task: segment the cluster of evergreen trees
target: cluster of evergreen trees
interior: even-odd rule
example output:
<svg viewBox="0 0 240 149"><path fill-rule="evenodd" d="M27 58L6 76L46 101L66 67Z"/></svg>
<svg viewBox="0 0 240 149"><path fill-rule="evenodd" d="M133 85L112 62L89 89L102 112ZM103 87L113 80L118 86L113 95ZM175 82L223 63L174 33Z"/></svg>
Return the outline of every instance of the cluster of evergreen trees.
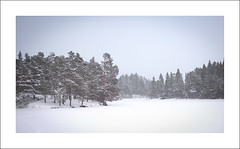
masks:
<svg viewBox="0 0 240 149"><path fill-rule="evenodd" d="M36 55L30 56L26 53L24 59L20 51L16 60L16 94L17 98L16 103L17 107L24 107L27 103L27 99L36 99L36 95L43 95L46 103L46 95L52 95L55 103L58 101L59 105L64 104L65 100L70 99L70 107L73 96L74 97L82 100L87 99L96 100L106 105L106 100L113 100L118 98L119 93L119 89L117 85L118 81L117 77L119 70L117 66L113 65L113 61L111 57L108 53L103 54L103 60L100 64L94 61L94 57L88 62L83 60L83 58L77 53L70 51L67 57L61 56L57 56L53 53L46 57L44 57L44 53L40 52Z"/></svg>
<svg viewBox="0 0 240 149"><path fill-rule="evenodd" d="M40 52L36 55L30 56L26 53L24 59L20 51L16 60L16 94L17 98L16 103L17 107L24 107L28 103L28 99L38 100L36 96L41 95L46 103L46 96L49 95L53 96L54 103L58 102L60 106L68 99L70 100L70 107L73 96L74 97L82 100L81 106L83 106L83 100L95 100L100 102L104 105L106 105L106 100L115 100L119 98L119 92L121 98L130 97L134 95L146 96L150 98L184 98L213 99L224 98L224 63L218 62L208 63L207 68L204 63L203 68L196 68L195 70L185 74L185 82L178 68L176 73L167 73L164 79L161 73L157 81L154 77L150 80L136 74L126 75L122 75L118 80L117 77L119 70L117 66L113 65L113 61L109 53L103 54L103 60L100 64L94 60L94 56L89 62L83 60L83 58L77 53L70 51L67 57L61 56L57 56L53 53L44 58L44 53Z"/></svg>
<svg viewBox="0 0 240 149"><path fill-rule="evenodd" d="M121 91L120 94L123 97L132 97L132 95L137 95L146 96L150 98L163 98L161 99L170 98L182 98L205 99L203 98L210 99L215 99L224 98L224 63L215 62L211 63L210 60L206 68L205 63L202 68L196 68L195 70L185 74L185 82L178 68L176 73L167 73L164 80L163 76L161 73L157 81L154 76L153 79L149 80L136 74L131 74L130 76L126 75L120 76L118 85Z"/></svg>
<svg viewBox="0 0 240 149"><path fill-rule="evenodd" d="M197 68L193 71L186 74L185 83L185 85L186 97L191 98L201 98L199 99L205 98L216 99L220 98L223 99L224 97L224 61L223 63L215 62L211 63L210 60L207 66L207 68L204 64L202 68Z"/></svg>
<svg viewBox="0 0 240 149"><path fill-rule="evenodd" d="M138 95L145 96L148 94L150 85L150 80L147 79L141 76L140 76L136 73L134 74L130 74L130 76L126 74L119 77L118 81L118 85L120 89L120 96L123 98L131 98L133 94L134 95Z"/></svg>

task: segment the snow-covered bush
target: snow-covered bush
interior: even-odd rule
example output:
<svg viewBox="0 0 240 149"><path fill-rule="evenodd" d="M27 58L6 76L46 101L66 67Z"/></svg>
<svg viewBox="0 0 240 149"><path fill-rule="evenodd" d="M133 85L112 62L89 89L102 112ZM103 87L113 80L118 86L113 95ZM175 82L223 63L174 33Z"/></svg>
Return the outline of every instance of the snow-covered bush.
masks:
<svg viewBox="0 0 240 149"><path fill-rule="evenodd" d="M33 101L32 94L26 93L20 93L22 94L18 94L16 98L16 108L23 108L27 107L27 106L32 99Z"/></svg>

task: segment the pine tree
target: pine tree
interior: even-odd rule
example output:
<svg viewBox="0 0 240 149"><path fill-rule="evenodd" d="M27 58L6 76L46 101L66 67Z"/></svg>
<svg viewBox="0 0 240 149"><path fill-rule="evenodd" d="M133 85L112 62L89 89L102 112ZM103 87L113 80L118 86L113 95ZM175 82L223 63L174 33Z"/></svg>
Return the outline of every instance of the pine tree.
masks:
<svg viewBox="0 0 240 149"><path fill-rule="evenodd" d="M88 89L89 93L88 98L92 100L96 100L99 101L101 97L100 98L102 90L101 89L102 82L101 81L102 76L103 72L100 64L96 62L95 63L95 59L93 56L92 60L91 58L88 66L89 68L89 87Z"/></svg>
<svg viewBox="0 0 240 149"><path fill-rule="evenodd" d="M217 76L218 74L218 81L216 82L218 82L217 97L218 98L219 98L223 99L224 97L224 61L222 64L221 61L218 65Z"/></svg>
<svg viewBox="0 0 240 149"><path fill-rule="evenodd" d="M22 57L21 50L18 55L18 60L22 61Z"/></svg>
<svg viewBox="0 0 240 149"><path fill-rule="evenodd" d="M165 91L164 86L164 80L162 74L160 74L159 79L159 97L162 98L163 98L164 94L164 89Z"/></svg>
<svg viewBox="0 0 240 149"><path fill-rule="evenodd" d="M184 84L182 76L182 74L181 74L179 69L177 69L177 71L174 82L175 86L175 94L176 92L175 97L178 98L184 98Z"/></svg>
<svg viewBox="0 0 240 149"><path fill-rule="evenodd" d="M59 74L57 66L55 60L55 53L51 52L46 58L46 67L49 71L48 78L49 76L49 86L48 91L49 89L49 94L53 96L54 102L55 104L57 100L57 94L58 84L60 81L58 79Z"/></svg>
<svg viewBox="0 0 240 149"><path fill-rule="evenodd" d="M176 97L176 93L175 80L175 73L174 75L171 71L170 75L169 84L169 98L173 98Z"/></svg>
<svg viewBox="0 0 240 149"><path fill-rule="evenodd" d="M140 77L139 84L139 95L143 96L146 95L146 89L144 81L144 79Z"/></svg>
<svg viewBox="0 0 240 149"><path fill-rule="evenodd" d="M16 107L22 108L27 106L28 102L28 98L33 95L33 87L31 83L30 82L30 73L25 60L23 61L21 57L21 56L18 57L20 58L16 60ZM19 55L21 55L20 52Z"/></svg>
<svg viewBox="0 0 240 149"><path fill-rule="evenodd" d="M151 82L151 86L150 90L151 90L150 94L150 98L153 99L153 98L157 98L157 88L155 78L154 76Z"/></svg>
<svg viewBox="0 0 240 149"><path fill-rule="evenodd" d="M33 55L31 58L30 62L28 63L28 67L30 75L29 80L31 83L32 88L33 86L33 96L35 97L36 94L43 94L42 90L43 86L44 88L45 86L41 84L42 78L44 74L42 74L43 70L42 66L44 65L42 64L43 58L41 54L40 56L40 53L37 55Z"/></svg>
<svg viewBox="0 0 240 149"><path fill-rule="evenodd" d="M195 72L189 72L191 73L187 73L186 76L185 82L186 82L185 92L187 93L187 98L198 98L199 96L199 94L201 90L201 86L200 81L201 83L201 79L198 75L197 76Z"/></svg>
<svg viewBox="0 0 240 149"><path fill-rule="evenodd" d="M164 98L170 98L170 78L168 72L166 75L165 83L165 87Z"/></svg>
<svg viewBox="0 0 240 149"><path fill-rule="evenodd" d="M40 81L40 86L39 86L40 88L38 89L40 93L44 96L44 101L46 104L46 99L47 95L51 95L52 94L51 90L52 92L51 81L50 70L46 60L44 57L44 54L41 52L40 51L36 57L35 56L35 60L36 64L40 67L38 67L38 71L40 71L40 78L39 83Z"/></svg>
<svg viewBox="0 0 240 149"><path fill-rule="evenodd" d="M28 63L30 62L30 57L27 52L26 54L25 52L25 62Z"/></svg>
<svg viewBox="0 0 240 149"><path fill-rule="evenodd" d="M55 80L56 82L54 89L54 93L57 95L57 99L59 104L60 107L62 103L64 104L65 99L64 99L66 92L65 83L64 79L65 80L64 74L65 70L65 57L63 56L56 56L54 59L54 63L52 65L52 71L56 73L53 74L55 74L53 80L52 79L53 83Z"/></svg>
<svg viewBox="0 0 240 149"><path fill-rule="evenodd" d="M76 65L74 61L75 55L75 53L71 51L69 53L68 51L68 56L65 61L66 65L65 63L66 66L64 74L64 82L66 90L67 95L68 93L68 98L70 102L70 106L73 106L71 105L72 99L72 98L75 92L76 92L75 89L77 86L76 82L75 81L76 77L76 73L74 73L76 69L77 66Z"/></svg>
<svg viewBox="0 0 240 149"><path fill-rule="evenodd" d="M88 65L83 59L80 55L81 54L77 53L76 54L73 59L72 59L75 66L74 67L72 71L74 77L73 81L75 85L73 86L72 87L72 93L79 98L80 101L81 99L81 105L83 108L83 103L85 99L88 99L87 95L88 95L87 89L88 91L88 87L87 83L89 82L88 74L88 67L85 65Z"/></svg>
<svg viewBox="0 0 240 149"><path fill-rule="evenodd" d="M133 81L132 79L133 87L133 94L137 94L136 95L138 94L139 96L139 77L137 73L136 72L133 76Z"/></svg>
<svg viewBox="0 0 240 149"><path fill-rule="evenodd" d="M205 63L202 68L201 70L200 68L200 73L199 74L201 78L201 88L200 97L198 98L205 99L203 98L208 98L207 93L207 69L205 65Z"/></svg>
<svg viewBox="0 0 240 149"><path fill-rule="evenodd" d="M104 60L102 62L103 73L102 80L103 78L102 93L101 100L103 104L103 105L107 105L105 101L106 100L113 100L118 98L119 93L119 89L117 85L118 83L118 79L116 78L118 74L119 70L117 66L115 65L113 65L113 61L110 55L111 54L105 53L103 55Z"/></svg>
<svg viewBox="0 0 240 149"><path fill-rule="evenodd" d="M31 70L31 58L28 54L27 52L25 55L24 65L22 66L25 66L25 72L23 72L23 83L25 83L24 87L22 88L24 88L24 92L27 93L28 93L29 96L31 94L33 97L35 93L36 92L34 88L34 84L32 80L33 76L32 75L33 70Z"/></svg>

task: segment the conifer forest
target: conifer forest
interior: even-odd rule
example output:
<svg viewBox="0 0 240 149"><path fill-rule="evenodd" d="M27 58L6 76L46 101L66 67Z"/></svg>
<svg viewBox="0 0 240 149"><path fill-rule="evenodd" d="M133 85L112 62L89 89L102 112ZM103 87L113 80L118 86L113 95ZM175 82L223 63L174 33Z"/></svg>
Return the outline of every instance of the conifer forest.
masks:
<svg viewBox="0 0 240 149"><path fill-rule="evenodd" d="M185 79L180 71L177 67L175 72L170 72L165 75L161 73L161 69L158 70L159 74L158 78L153 77L151 80L139 75L136 73L121 75L118 79L119 70L118 66L113 64L113 59L109 53L104 53L101 63L96 62L93 56L89 61L85 61L80 55L81 54L70 51L67 57L63 56L58 56L51 52L47 57L41 51L32 56L19 52L16 61L16 104L17 108L25 107L31 101L43 100L45 103L47 96L51 98L53 102L60 106L67 100L69 100L71 105L72 98L82 100L82 107L84 101L92 100L97 101L103 105L107 105L106 101L111 101L126 98L131 98L134 94L152 99L154 98L165 99L175 98L180 99L184 98L197 99L224 99L224 62L213 62L209 61L207 64L203 64L202 68L197 68L185 74Z"/></svg>

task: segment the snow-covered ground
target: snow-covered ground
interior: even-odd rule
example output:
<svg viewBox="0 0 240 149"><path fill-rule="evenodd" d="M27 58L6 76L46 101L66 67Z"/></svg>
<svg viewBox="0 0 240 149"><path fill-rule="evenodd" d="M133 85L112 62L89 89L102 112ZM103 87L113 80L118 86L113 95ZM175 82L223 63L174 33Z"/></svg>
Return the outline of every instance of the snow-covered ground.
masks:
<svg viewBox="0 0 240 149"><path fill-rule="evenodd" d="M138 98L136 99L125 99L117 101L108 102L108 106L99 106L99 104L95 102L89 101L89 103L83 102L89 107L83 108L78 107L74 108L68 108L69 104L62 106L66 108L51 109L51 107L55 106L58 104L48 103L46 104L41 102L29 104L29 108L21 109L16 109L16 133L35 133L33 132L41 133L107 133L111 132L116 133L224 133L224 100L220 99L215 100L183 99L165 99L167 100ZM79 104L78 102L74 101L74 104Z"/></svg>

